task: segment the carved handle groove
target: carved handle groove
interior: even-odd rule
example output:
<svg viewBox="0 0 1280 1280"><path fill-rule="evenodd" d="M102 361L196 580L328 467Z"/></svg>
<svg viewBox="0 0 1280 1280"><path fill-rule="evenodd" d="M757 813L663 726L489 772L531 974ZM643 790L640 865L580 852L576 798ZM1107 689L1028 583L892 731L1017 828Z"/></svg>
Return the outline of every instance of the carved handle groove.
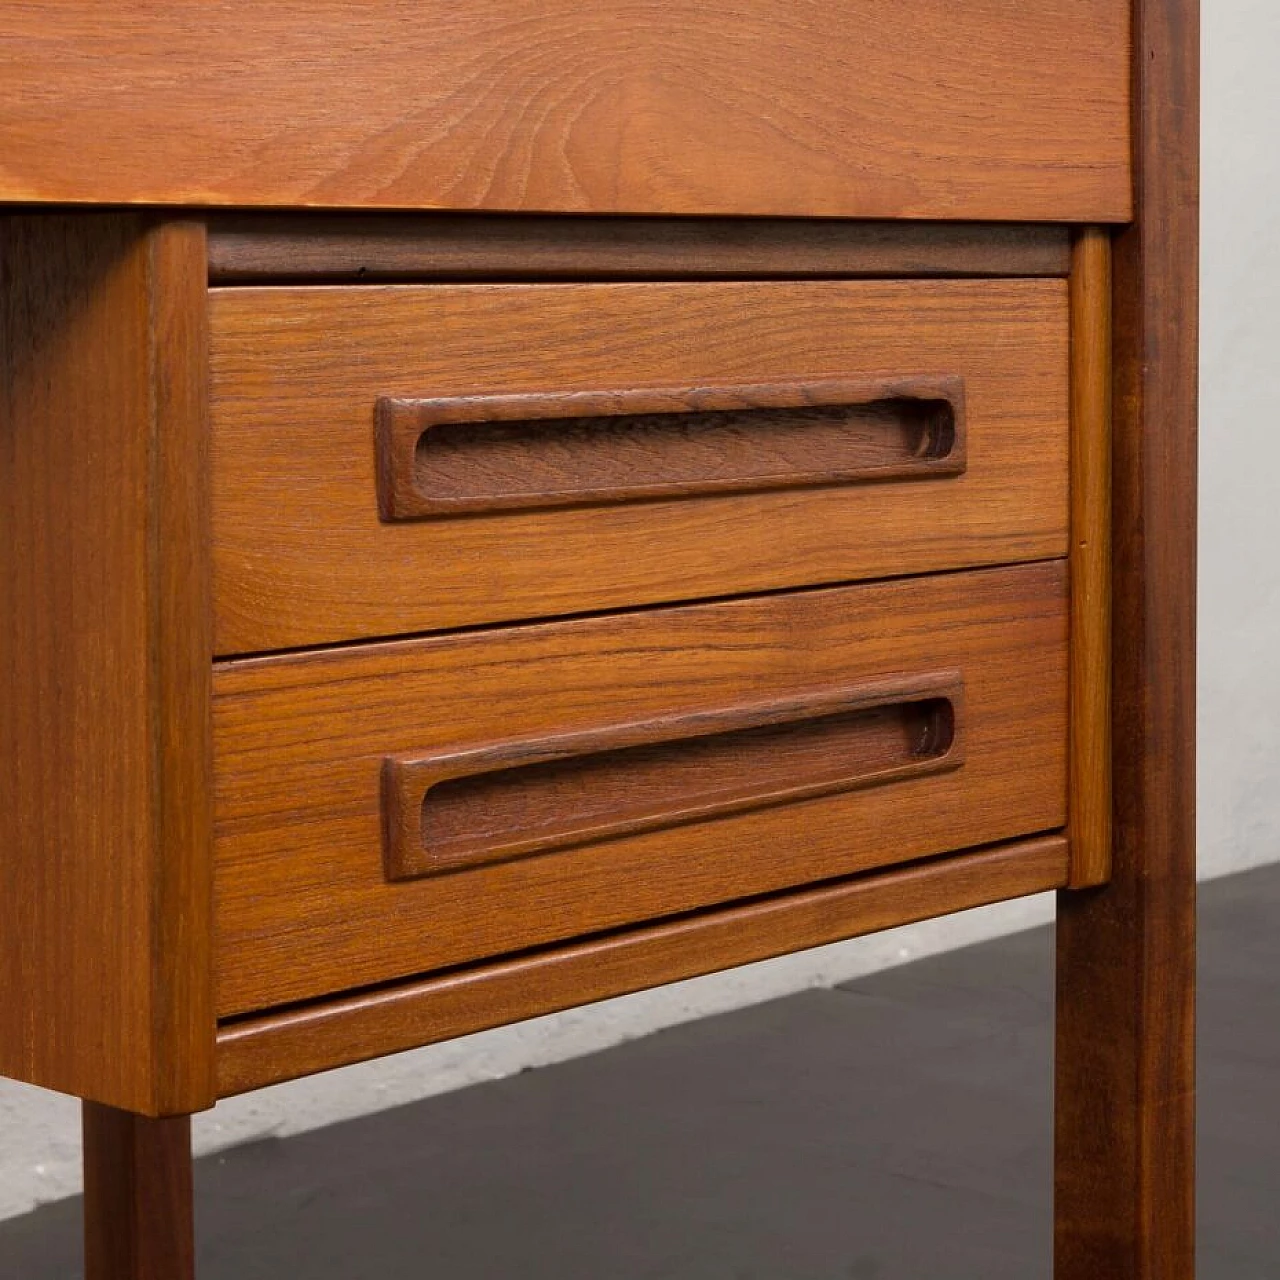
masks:
<svg viewBox="0 0 1280 1280"><path fill-rule="evenodd" d="M375 409L381 518L392 521L471 513L691 497L717 493L956 475L966 469L964 387L961 378L925 376L855 380L830 379L713 387L427 399L380 398Z"/></svg>
<svg viewBox="0 0 1280 1280"><path fill-rule="evenodd" d="M956 767L963 761L963 682L954 671L918 676L889 676L847 689L536 740L503 742L455 753L387 758L382 784L386 875L396 881L508 860L554 849L888 782Z"/></svg>

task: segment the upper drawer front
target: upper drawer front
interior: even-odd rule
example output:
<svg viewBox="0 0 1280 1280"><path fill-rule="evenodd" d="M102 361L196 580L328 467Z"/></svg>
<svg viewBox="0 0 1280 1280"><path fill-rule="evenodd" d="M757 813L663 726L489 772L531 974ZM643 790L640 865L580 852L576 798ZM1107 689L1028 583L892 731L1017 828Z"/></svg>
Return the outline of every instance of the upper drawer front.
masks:
<svg viewBox="0 0 1280 1280"><path fill-rule="evenodd" d="M214 700L215 816L219 1013L231 1016L746 896L1062 826L1066 791L1067 611L1065 562L1056 562L791 593L218 664Z"/></svg>
<svg viewBox="0 0 1280 1280"><path fill-rule="evenodd" d="M0 79L0 199L298 206L1105 221L1129 216L1129 4L1121 0L646 0L477 0L469 5L372 0L285 0L236 6L234 21L213 21L201 0L141 6L85 0L7 5L1 23L5 73Z"/></svg>
<svg viewBox="0 0 1280 1280"><path fill-rule="evenodd" d="M1066 283L1059 280L960 281L893 282L259 288L213 290L211 336L216 643L219 654L241 653L783 587L1062 556L1067 546L1068 344Z"/></svg>

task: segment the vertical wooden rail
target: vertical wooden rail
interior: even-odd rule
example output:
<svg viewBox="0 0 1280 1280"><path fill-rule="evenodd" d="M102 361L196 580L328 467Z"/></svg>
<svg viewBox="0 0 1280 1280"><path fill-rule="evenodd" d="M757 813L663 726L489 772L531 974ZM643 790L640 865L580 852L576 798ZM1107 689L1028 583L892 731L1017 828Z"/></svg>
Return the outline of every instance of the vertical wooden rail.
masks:
<svg viewBox="0 0 1280 1280"><path fill-rule="evenodd" d="M1188 1280L1194 1273L1194 1179L1195 643L1198 176L1198 15L1195 0L1135 0L1133 61L1135 220L1113 242L1114 301L1113 586L1113 867L1108 885L1060 895L1058 934L1057 1136L1055 1273L1057 1280Z"/></svg>
<svg viewBox="0 0 1280 1280"><path fill-rule="evenodd" d="M189 1118L183 1117L153 1120L88 1102L83 1107L84 1159L85 1280L195 1280L192 1165Z"/></svg>
<svg viewBox="0 0 1280 1280"><path fill-rule="evenodd" d="M1104 228L1083 228L1073 243L1070 282L1071 334L1070 565L1071 599L1069 839L1070 843L1070 888L1105 883L1111 866L1111 470L1111 234Z"/></svg>

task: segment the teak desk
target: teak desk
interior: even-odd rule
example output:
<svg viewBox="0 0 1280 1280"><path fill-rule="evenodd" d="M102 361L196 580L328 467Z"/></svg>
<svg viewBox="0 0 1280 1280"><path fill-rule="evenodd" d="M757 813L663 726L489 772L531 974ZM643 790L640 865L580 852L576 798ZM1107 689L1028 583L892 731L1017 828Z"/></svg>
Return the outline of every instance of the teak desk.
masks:
<svg viewBox="0 0 1280 1280"><path fill-rule="evenodd" d="M1056 1271L1059 1280L1179 1280L1192 1274L1194 620L1198 33L1195 0L479 0L276 0L227 12L196 0L36 0L0 18L0 691L0 1072L83 1098L90 1280L190 1280L193 1263L188 1115L235 1093L545 1012L1016 895L1059 888Z"/></svg>

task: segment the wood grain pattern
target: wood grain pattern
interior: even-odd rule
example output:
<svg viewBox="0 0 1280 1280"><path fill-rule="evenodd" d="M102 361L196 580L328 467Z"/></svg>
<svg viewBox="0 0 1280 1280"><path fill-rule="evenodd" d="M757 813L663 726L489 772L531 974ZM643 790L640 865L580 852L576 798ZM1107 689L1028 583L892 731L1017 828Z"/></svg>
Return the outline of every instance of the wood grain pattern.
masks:
<svg viewBox="0 0 1280 1280"><path fill-rule="evenodd" d="M722 909L300 1009L223 1025L217 1039L219 1095L229 1096L288 1079L448 1039L527 1018L935 916L1050 889L1066 883L1066 842L1061 836L1050 836L778 895Z"/></svg>
<svg viewBox="0 0 1280 1280"><path fill-rule="evenodd" d="M632 388L622 391L378 400L375 413L379 508L384 520L647 500L955 475L965 471L964 385L961 378L912 376L874 380L798 379L761 384L716 384L698 387Z"/></svg>
<svg viewBox="0 0 1280 1280"><path fill-rule="evenodd" d="M219 1015L244 1013L810 881L1059 827L1065 822L1067 607L1064 561L1005 569L757 598L220 664L214 672ZM957 770L656 832L643 833L425 879L387 884L382 863L381 769L387 755L465 750L501 737L516 740L708 711L754 700L793 698L887 676L910 678L942 669L959 671L965 686L965 764Z"/></svg>
<svg viewBox="0 0 1280 1280"><path fill-rule="evenodd" d="M145 1114L195 1110L212 1103L211 811L210 720L211 643L204 356L204 232L197 222L148 223L132 216L32 216L0 219L0 708L0 897L6 913L0 940L0 1073Z"/></svg>
<svg viewBox="0 0 1280 1280"><path fill-rule="evenodd" d="M1071 888L1103 883L1110 873L1112 829L1111 743L1111 396L1112 298L1110 234L1105 229L1082 229L1074 244L1071 283L1072 339L1071 519L1071 751L1068 831L1072 858Z"/></svg>
<svg viewBox="0 0 1280 1280"><path fill-rule="evenodd" d="M1066 555L1069 315L1064 280L903 282L238 288L213 290L211 339L216 640L219 654L244 653L673 600ZM942 373L965 380L966 474L906 484L844 486L389 525L379 521L372 414L379 398L589 392L630 387L703 386L809 378L904 378Z"/></svg>
<svg viewBox="0 0 1280 1280"><path fill-rule="evenodd" d="M4 7L0 28L5 75L0 83L0 200L530 211L1092 221L1122 220L1130 214L1127 7L1116 0L988 0L977 7L940 0L619 0L553 0L532 10L520 0L486 0L466 5L380 0L287 0L237 8L234 21L212 21L204 0L42 0Z"/></svg>
<svg viewBox="0 0 1280 1280"><path fill-rule="evenodd" d="M439 280L636 279L880 276L885 277L1066 277L1070 267L1069 237L1065 227L1033 224L928 223L807 220L599 217L549 218L532 215L341 215L214 214L209 222L209 266L211 283L304 281L368 283L383 281Z"/></svg>
<svg viewBox="0 0 1280 1280"><path fill-rule="evenodd" d="M85 1280L195 1280L194 1215L190 1119L184 1116L153 1120L88 1102L83 1107L84 1173Z"/></svg>
<svg viewBox="0 0 1280 1280"><path fill-rule="evenodd" d="M1198 6L1191 0L1139 0L1135 7L1136 222L1114 241L1114 640L1113 644L1114 842L1112 880L1103 888L1061 895L1058 937L1056 1275L1061 1280L1123 1275L1128 1280L1189 1280L1194 1273L1195 668L1198 172Z"/></svg>
<svg viewBox="0 0 1280 1280"><path fill-rule="evenodd" d="M963 681L955 671L884 678L807 695L609 726L585 732L504 740L457 752L387 758L381 773L386 875L392 880L443 873L591 842L878 785L961 766L964 756Z"/></svg>

